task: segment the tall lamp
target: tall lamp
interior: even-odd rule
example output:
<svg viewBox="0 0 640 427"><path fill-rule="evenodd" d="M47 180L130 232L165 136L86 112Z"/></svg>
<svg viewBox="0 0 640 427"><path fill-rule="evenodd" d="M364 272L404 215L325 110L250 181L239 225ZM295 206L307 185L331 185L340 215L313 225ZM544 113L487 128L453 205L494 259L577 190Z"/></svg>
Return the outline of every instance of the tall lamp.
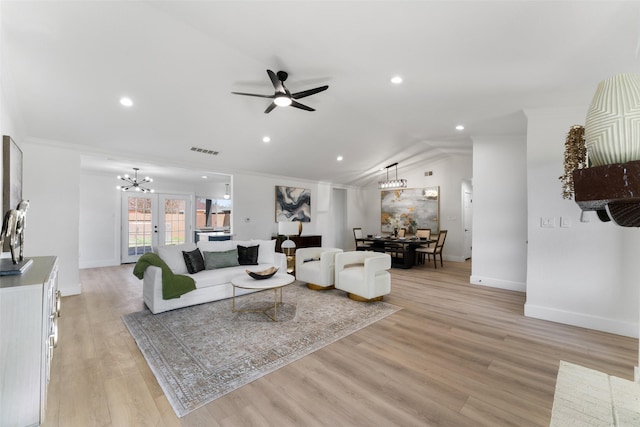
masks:
<svg viewBox="0 0 640 427"><path fill-rule="evenodd" d="M279 221L278 224L278 234L286 236L286 240L282 242L281 246L283 251L287 258L287 273L291 273L294 271L295 259L295 251L296 245L294 241L290 240L290 236L294 235L298 235L299 230L298 223L293 221Z"/></svg>

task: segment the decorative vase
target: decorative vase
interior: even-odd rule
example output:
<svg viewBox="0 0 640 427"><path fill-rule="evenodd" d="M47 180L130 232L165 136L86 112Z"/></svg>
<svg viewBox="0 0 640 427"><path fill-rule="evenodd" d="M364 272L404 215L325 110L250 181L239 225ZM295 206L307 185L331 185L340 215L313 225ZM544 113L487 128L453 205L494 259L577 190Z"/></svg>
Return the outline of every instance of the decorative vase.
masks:
<svg viewBox="0 0 640 427"><path fill-rule="evenodd" d="M614 76L599 83L586 117L584 137L589 160L593 166L598 166L640 160L640 73L626 73Z"/></svg>
<svg viewBox="0 0 640 427"><path fill-rule="evenodd" d="M393 231L393 236L396 237L398 236L398 228L394 228Z"/></svg>

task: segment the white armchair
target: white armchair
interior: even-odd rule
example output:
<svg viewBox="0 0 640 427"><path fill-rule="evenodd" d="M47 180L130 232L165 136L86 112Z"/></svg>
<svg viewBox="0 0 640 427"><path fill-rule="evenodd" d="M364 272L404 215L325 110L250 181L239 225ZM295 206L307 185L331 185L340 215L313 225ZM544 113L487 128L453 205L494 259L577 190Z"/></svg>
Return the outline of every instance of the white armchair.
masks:
<svg viewBox="0 0 640 427"><path fill-rule="evenodd" d="M343 249L335 248L310 247L312 248L301 248L296 250L296 265L295 271L296 279L307 283L307 287L313 290L321 290L334 288L335 266L335 254L342 252Z"/></svg>
<svg viewBox="0 0 640 427"><path fill-rule="evenodd" d="M391 268L391 259L390 254L366 251L341 252L335 255L335 288L340 289L347 292L350 298L359 301L379 301L383 299L383 296L389 294L391 290L390 274L387 270Z"/></svg>

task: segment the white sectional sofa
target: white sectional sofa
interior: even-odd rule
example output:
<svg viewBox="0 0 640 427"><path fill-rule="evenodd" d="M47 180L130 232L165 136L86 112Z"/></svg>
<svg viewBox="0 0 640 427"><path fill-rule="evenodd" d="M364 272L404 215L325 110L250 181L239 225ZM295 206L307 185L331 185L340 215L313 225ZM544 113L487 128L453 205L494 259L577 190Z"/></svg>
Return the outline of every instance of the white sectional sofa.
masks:
<svg viewBox="0 0 640 427"><path fill-rule="evenodd" d="M226 241L199 241L197 245L193 243L160 247L155 251L166 264L170 267L174 274L188 275L195 280L196 289L173 299L162 299L162 271L160 267L152 266L145 268L143 280L143 299L150 311L155 314L192 305L233 297L233 288L230 282L234 276L245 274L245 270L256 271L261 271L273 266L279 268L279 273L286 273L286 258L284 254L275 252L275 240L259 240L243 241L230 240ZM247 247L259 245L257 265L241 265L200 271L189 275L182 251L190 252L198 248L202 252L223 252L237 248L238 245ZM239 295L255 291L238 288L235 295Z"/></svg>

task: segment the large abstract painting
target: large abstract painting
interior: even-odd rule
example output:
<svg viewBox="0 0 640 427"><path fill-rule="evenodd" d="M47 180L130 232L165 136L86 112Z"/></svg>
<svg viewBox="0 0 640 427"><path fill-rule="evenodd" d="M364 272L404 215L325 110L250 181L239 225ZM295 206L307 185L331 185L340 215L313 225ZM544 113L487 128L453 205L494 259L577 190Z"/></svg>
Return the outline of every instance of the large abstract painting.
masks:
<svg viewBox="0 0 640 427"><path fill-rule="evenodd" d="M285 221L290 221L311 222L311 193L309 189L281 186L275 186L275 218L276 222Z"/></svg>
<svg viewBox="0 0 640 427"><path fill-rule="evenodd" d="M393 232L393 228L406 228L409 234L414 234L417 229L429 228L433 234L439 231L439 187L426 187L428 188L404 189L381 191L381 228L382 232Z"/></svg>

